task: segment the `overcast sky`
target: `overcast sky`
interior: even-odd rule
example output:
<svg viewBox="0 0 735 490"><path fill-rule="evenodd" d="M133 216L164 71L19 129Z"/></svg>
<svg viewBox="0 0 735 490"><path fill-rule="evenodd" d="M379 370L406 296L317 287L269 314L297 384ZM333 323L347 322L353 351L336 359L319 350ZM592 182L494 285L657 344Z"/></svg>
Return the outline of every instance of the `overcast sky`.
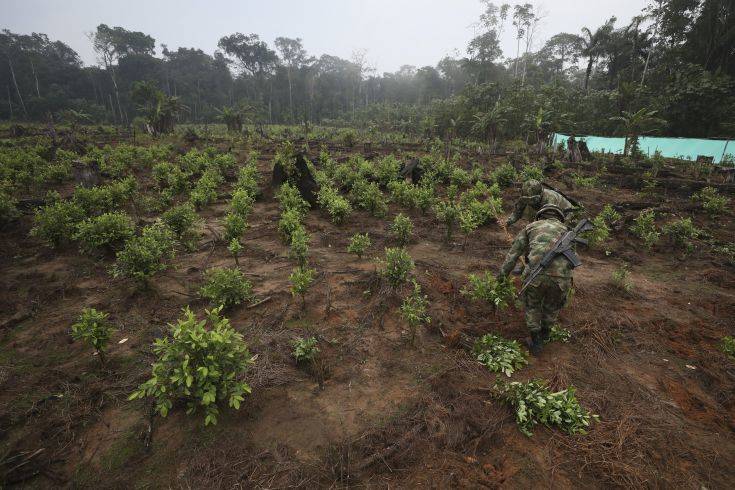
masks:
<svg viewBox="0 0 735 490"><path fill-rule="evenodd" d="M380 72L397 70L401 65L434 65L445 55L464 55L468 41L475 35L474 27L484 7L478 0L211 0L0 0L0 27L19 33L41 32L65 42L78 52L84 62L90 64L97 62L87 35L100 23L144 32L156 38L156 50L160 55L160 44L167 44L170 50L181 46L200 48L212 54L221 36L237 32L258 34L271 45L277 36L300 37L310 55L330 54L349 59L356 50L366 50L367 61ZM578 33L583 26L596 27L615 14L619 26L626 24L646 6L646 0L546 0L533 3L546 14L537 36L536 48L558 31ZM515 55L515 42L509 24L502 43L505 56Z"/></svg>

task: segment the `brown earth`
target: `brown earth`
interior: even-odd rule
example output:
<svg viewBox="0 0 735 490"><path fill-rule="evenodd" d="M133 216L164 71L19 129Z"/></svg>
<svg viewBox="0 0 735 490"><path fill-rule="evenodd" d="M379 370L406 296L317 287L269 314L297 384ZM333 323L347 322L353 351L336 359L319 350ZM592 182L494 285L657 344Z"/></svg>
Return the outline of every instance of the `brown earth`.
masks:
<svg viewBox="0 0 735 490"><path fill-rule="evenodd" d="M201 417L187 416L177 407L167 418L153 417L144 401L127 402L127 395L149 375L150 346L187 304L199 312L207 305L195 295L207 267L234 265L225 245L216 240L228 204L228 183L218 201L200 213L206 221L197 251L179 253L171 268L153 278L153 291L139 293L131 283L109 278L110 257L97 259L79 254L76 249L50 250L27 236L32 223L30 214L3 230L0 242L0 481L8 486L121 488L134 487L230 488L341 487L521 488L538 487L731 488L735 478L735 363L717 348L722 336L735 334L735 273L703 240L688 258L665 241L650 252L622 226L612 235L607 252L581 251L584 266L576 271L574 296L560 320L574 334L569 344L552 343L513 379L545 378L558 390L574 384L580 403L601 417L586 435L569 436L540 426L530 439L517 430L511 409L491 396L495 376L474 361L458 339L494 332L521 341L526 333L521 309L497 312L473 303L459 293L468 273L498 269L509 242L498 226L482 227L463 245L443 243L443 229L432 217L390 205L389 219L400 210L414 219L415 237L407 249L417 264L415 276L430 299L431 327L420 331L413 347L398 311L401 299L380 284L374 259L391 243L386 221L356 210L346 224L336 227L317 210L310 211L306 225L311 234L310 263L320 272L303 312L288 291L292 263L276 229L279 211L268 184L274 146L260 147L263 195L252 213L240 267L252 280L258 299L271 298L256 307L234 307L227 315L259 357L247 378L254 390L238 411L224 410L217 426L204 428ZM680 175L661 177L666 195L640 196L640 179L615 180L614 170L602 176L605 187L578 189L560 174L549 178L596 213L607 203L615 204L628 224L644 203L661 209L661 222L672 216L690 216L718 242L732 242L735 235L731 211L715 222L693 205L679 183L702 187ZM88 350L70 340L69 328L85 305L108 311L117 327L105 370ZM320 362L311 369L296 367L290 354L292 339L313 334L320 340ZM369 258L359 260L345 251L351 234L368 231L373 240ZM633 290L626 294L611 283L611 271L630 263ZM500 161L464 154L463 163L472 159L492 168ZM507 210L518 192L510 188L503 193ZM353 150L333 149L333 156L344 157ZM142 189L151 187L147 176L139 175ZM574 170L592 176L592 167ZM248 153L235 148L240 161Z"/></svg>

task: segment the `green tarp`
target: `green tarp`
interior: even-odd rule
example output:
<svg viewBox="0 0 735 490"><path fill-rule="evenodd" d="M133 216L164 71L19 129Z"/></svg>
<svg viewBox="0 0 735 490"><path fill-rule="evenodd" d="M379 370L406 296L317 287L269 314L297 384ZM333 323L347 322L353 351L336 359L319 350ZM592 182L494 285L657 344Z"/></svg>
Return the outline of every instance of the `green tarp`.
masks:
<svg viewBox="0 0 735 490"><path fill-rule="evenodd" d="M720 163L724 157L735 161L735 141L725 140L682 138L648 137L639 137L639 145L642 153L651 156L658 150L665 157L695 160L699 156L712 156L714 163ZM622 154L624 150L625 138L619 137L575 136L577 140L585 139L590 152L603 152ZM566 147L567 135L555 133L552 140L555 146L561 143Z"/></svg>

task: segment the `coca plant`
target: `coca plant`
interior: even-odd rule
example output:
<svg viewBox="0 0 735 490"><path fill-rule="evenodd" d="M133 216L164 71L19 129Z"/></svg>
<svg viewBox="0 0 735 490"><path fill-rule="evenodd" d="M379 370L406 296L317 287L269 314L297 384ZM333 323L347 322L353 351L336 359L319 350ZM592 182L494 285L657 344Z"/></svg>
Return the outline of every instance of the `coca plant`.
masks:
<svg viewBox="0 0 735 490"><path fill-rule="evenodd" d="M175 402L180 401L186 403L187 415L203 409L205 425L216 424L221 405L226 403L230 408L239 409L244 396L251 393L251 388L242 378L254 361L241 334L233 329L228 319L221 315L222 306L206 312L206 319L198 320L188 306L176 324L169 324L171 335L155 340L153 347L156 359L152 366L152 377L129 396L130 400L148 397L155 399L155 411L165 418Z"/></svg>

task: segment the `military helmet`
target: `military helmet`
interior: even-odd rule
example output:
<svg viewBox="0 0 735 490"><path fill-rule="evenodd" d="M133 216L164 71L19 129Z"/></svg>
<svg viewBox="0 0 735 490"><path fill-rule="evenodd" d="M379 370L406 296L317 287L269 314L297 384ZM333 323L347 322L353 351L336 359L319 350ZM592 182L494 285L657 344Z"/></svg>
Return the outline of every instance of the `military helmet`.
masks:
<svg viewBox="0 0 735 490"><path fill-rule="evenodd" d="M545 204L536 214L536 218L539 219L545 214L551 213L555 213L562 223L565 219L565 215L563 210L557 206L553 204Z"/></svg>
<svg viewBox="0 0 735 490"><path fill-rule="evenodd" d="M523 184L522 188L522 192L524 196L536 196L542 194L543 187L540 181L534 179L530 179Z"/></svg>

